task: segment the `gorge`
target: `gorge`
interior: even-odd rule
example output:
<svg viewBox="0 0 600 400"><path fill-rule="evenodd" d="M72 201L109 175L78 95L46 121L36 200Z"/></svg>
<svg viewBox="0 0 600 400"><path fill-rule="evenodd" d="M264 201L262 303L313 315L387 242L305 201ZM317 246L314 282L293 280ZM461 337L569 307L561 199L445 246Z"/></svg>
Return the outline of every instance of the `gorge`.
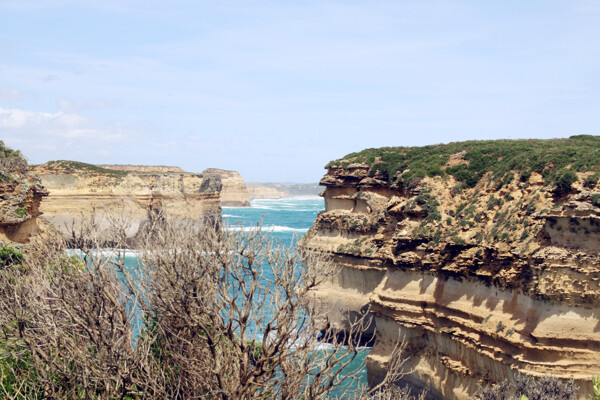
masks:
<svg viewBox="0 0 600 400"><path fill-rule="evenodd" d="M586 398L591 391L591 377L600 374L600 199L600 137L578 136L569 139L465 142L423 147L368 149L329 163L323 180L325 208L300 244L305 249L329 252L341 269L337 277L314 292L313 305L330 315L329 323L344 331L353 315L369 311L374 317L375 344L366 361L370 384L380 380L397 339L406 342L407 374L402 381L417 389L427 389L430 399L468 399L482 386L498 383L519 373L535 376L552 375L562 379L573 379L580 386L580 398Z"/></svg>

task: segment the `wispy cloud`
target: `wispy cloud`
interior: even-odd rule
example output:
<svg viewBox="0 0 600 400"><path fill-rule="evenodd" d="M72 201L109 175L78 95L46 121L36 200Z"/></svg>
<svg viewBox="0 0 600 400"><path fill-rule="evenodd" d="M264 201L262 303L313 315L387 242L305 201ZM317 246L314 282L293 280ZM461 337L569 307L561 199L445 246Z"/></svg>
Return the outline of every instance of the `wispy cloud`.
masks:
<svg viewBox="0 0 600 400"><path fill-rule="evenodd" d="M121 147L139 141L139 134L122 127L105 125L76 113L59 111L55 113L32 111L28 110L0 108L0 136L4 138L8 144L29 149L28 156L38 161L45 161L52 158L81 158L81 155L106 152L115 147ZM51 148L54 154L46 153Z"/></svg>

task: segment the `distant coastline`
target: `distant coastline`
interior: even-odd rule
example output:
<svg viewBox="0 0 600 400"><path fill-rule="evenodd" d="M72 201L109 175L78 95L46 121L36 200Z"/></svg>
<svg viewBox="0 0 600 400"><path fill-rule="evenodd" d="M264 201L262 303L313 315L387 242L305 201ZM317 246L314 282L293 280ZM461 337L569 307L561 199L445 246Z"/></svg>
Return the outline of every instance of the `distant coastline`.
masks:
<svg viewBox="0 0 600 400"><path fill-rule="evenodd" d="M318 197L322 190L317 183L301 184L275 183L247 182L246 184L251 200L256 199L279 199L288 198L311 197Z"/></svg>

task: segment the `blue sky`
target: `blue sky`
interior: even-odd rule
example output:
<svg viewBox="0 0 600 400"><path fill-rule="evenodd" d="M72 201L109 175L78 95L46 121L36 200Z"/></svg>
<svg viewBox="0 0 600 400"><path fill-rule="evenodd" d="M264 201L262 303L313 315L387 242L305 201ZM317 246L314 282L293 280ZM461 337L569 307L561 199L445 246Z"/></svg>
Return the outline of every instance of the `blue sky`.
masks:
<svg viewBox="0 0 600 400"><path fill-rule="evenodd" d="M64 158L94 163L156 164L177 165L194 173L210 167L239 170L247 181L318 182L328 161L368 147L422 145L474 139L566 137L575 134L600 134L600 0L540 1L224 1L0 0L0 137L10 146L21 149L32 164Z"/></svg>

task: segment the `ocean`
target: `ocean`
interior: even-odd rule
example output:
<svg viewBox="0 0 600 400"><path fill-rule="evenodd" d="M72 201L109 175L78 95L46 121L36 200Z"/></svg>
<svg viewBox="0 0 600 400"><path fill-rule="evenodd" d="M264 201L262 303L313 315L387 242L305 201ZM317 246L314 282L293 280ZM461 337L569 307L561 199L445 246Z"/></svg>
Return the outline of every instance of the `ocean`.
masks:
<svg viewBox="0 0 600 400"><path fill-rule="evenodd" d="M283 246L294 246L313 224L319 212L324 210L324 200L319 197L299 197L297 198L271 199L257 199L252 201L250 207L223 207L222 215L224 224L231 229L253 229L262 222L262 230L272 235L274 239L280 241ZM359 379L351 385L367 385L367 376L364 361L371 348L366 347L361 350L359 355L349 367L353 371L358 371Z"/></svg>

